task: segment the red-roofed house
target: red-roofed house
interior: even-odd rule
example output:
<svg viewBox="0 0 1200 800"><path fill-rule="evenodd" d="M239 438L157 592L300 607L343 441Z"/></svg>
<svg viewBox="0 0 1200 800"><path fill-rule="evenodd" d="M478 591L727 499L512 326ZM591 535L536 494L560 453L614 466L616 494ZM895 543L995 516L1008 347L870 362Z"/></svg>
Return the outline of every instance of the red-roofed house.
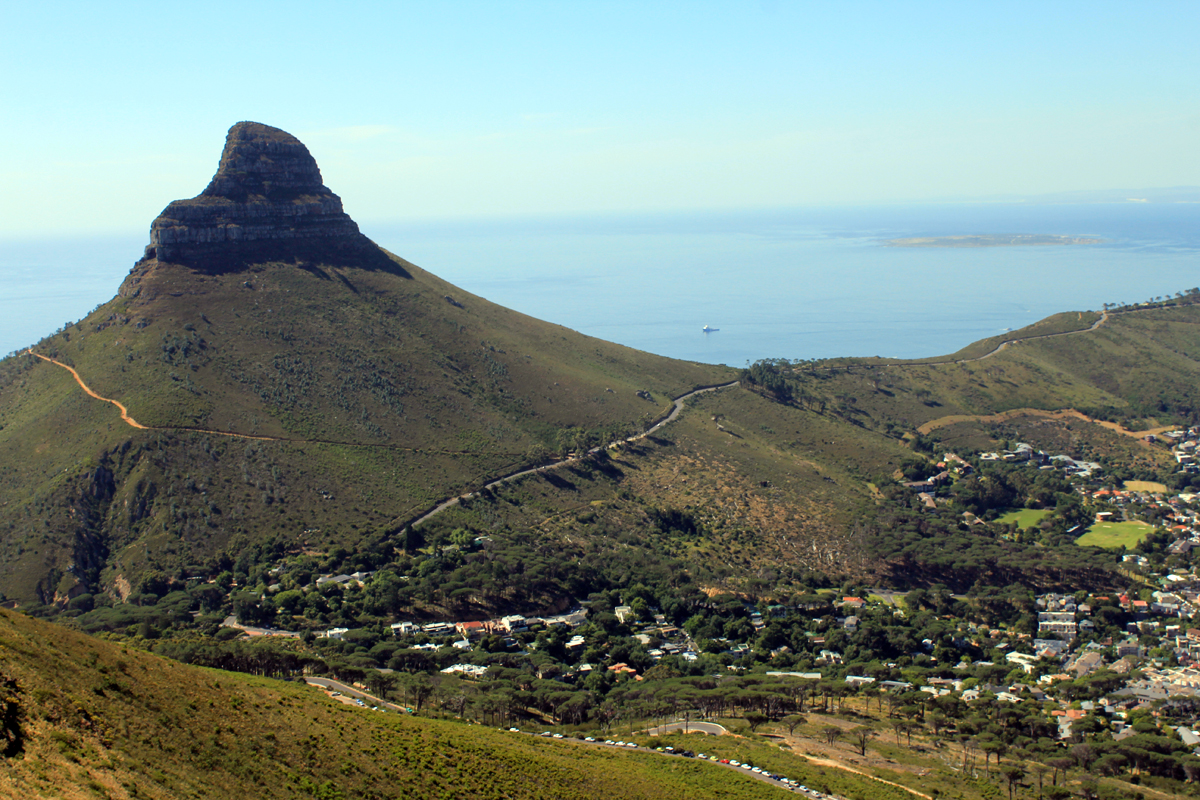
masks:
<svg viewBox="0 0 1200 800"><path fill-rule="evenodd" d="M482 637L487 630L487 625L481 621L467 621L456 623L456 628L460 635L467 639Z"/></svg>

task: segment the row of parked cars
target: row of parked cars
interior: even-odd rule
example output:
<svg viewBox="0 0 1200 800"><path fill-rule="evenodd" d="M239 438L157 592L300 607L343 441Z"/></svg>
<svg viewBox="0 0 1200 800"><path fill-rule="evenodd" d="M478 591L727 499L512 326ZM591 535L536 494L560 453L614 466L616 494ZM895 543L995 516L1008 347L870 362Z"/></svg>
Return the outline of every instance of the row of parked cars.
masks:
<svg viewBox="0 0 1200 800"><path fill-rule="evenodd" d="M776 781L794 791L804 794L817 800L834 797L809 788L794 780L736 760L727 759L683 749L678 749L671 746L654 748L659 752L670 755L676 755L687 758L696 758L727 765L761 775L766 778ZM602 742L607 745L621 747L637 748L639 746L634 742L617 741L609 739ZM539 736L563 739L564 734L542 731ZM585 742L600 743L597 739L591 736L583 738ZM513 732L522 732L519 728L511 727L507 730Z"/></svg>
<svg viewBox="0 0 1200 800"><path fill-rule="evenodd" d="M689 758L696 758L747 770L753 773L760 774L764 777L777 781L785 786L814 798L828 798L833 796L810 789L794 780L778 774L767 771L749 764L729 759L721 758L703 753L697 754L689 750L683 750L669 746L655 748L656 750L672 755L678 755Z"/></svg>
<svg viewBox="0 0 1200 800"><path fill-rule="evenodd" d="M369 708L374 711L378 711L385 710L376 705L367 706L361 698L356 698L351 698L360 708ZM333 691L330 696L334 697L338 697L342 696L342 693L337 691Z"/></svg>

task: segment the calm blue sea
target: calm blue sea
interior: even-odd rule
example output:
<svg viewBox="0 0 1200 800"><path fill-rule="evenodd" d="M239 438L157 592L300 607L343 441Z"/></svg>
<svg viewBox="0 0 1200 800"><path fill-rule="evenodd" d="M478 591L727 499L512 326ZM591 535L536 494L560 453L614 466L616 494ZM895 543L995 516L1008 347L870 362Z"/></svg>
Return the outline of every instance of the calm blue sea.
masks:
<svg viewBox="0 0 1200 800"><path fill-rule="evenodd" d="M489 300L597 337L668 356L738 366L763 357L812 358L850 355L916 357L944 354L1008 328L1018 328L1058 311L1098 309L1106 302L1133 302L1200 286L1200 204L1008 205L998 204L783 210L758 212L363 224L363 230L380 244L441 277ZM0 242L0 353L26 346L110 298L146 242L145 233L103 238ZM1086 246L919 249L883 247L884 240L902 237L1013 233L1097 236L1106 243ZM705 335L705 324L720 330Z"/></svg>

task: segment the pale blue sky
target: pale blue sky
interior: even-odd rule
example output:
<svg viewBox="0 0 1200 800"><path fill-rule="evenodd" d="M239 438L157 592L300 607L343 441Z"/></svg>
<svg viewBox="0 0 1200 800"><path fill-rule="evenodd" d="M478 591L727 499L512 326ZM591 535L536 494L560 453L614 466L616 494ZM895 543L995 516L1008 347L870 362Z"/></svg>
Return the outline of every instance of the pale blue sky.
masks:
<svg viewBox="0 0 1200 800"><path fill-rule="evenodd" d="M885 3L709 2L333 3L327 2L65 3L0 0L0 154L0 238L144 229L169 200L196 195L212 176L228 126L244 118L275 125L300 136L320 163L326 181L359 221L520 214L656 211L918 201L943 198L1200 184L1200 46L1200 3Z"/></svg>

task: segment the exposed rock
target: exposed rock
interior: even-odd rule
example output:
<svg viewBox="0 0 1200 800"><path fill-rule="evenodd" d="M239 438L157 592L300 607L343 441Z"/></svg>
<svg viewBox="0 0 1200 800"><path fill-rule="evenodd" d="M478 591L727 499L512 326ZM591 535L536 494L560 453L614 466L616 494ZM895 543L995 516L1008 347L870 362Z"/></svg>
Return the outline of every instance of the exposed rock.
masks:
<svg viewBox="0 0 1200 800"><path fill-rule="evenodd" d="M207 188L195 198L171 202L151 225L150 242L142 261L183 264L208 273L228 272L256 263L280 262L379 269L403 273L403 269L360 232L355 222L344 212L340 198L324 186L317 163L300 140L282 130L254 122L239 122L230 129L217 171Z"/></svg>

